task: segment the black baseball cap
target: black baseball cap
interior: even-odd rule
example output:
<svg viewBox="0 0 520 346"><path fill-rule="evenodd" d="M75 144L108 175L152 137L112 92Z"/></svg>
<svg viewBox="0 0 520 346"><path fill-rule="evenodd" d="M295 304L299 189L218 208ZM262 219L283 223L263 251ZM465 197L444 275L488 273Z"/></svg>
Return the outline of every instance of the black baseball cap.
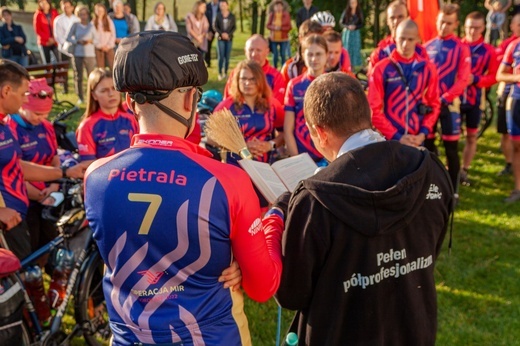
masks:
<svg viewBox="0 0 520 346"><path fill-rule="evenodd" d="M116 51L113 74L115 87L117 91L133 93L145 91L168 91L179 88L193 86L201 86L207 83L208 73L202 54L187 37L176 32L160 31L147 31L137 33L123 38Z"/></svg>

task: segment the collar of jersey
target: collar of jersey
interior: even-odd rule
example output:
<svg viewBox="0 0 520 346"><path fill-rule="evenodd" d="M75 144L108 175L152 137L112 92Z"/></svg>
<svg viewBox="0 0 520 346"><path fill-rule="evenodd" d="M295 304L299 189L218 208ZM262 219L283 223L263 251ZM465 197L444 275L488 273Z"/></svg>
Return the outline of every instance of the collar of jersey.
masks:
<svg viewBox="0 0 520 346"><path fill-rule="evenodd" d="M448 35L444 37L439 37L441 36L437 37L441 40L445 40L444 41L452 39L456 37L454 34L449 34L451 35Z"/></svg>
<svg viewBox="0 0 520 346"><path fill-rule="evenodd" d="M482 35L478 40L473 42L469 42L464 38L462 41L462 42L467 44L471 46L475 46L484 42L484 38Z"/></svg>
<svg viewBox="0 0 520 346"><path fill-rule="evenodd" d="M132 141L131 147L138 148L158 148L172 150L184 150L189 151L209 157L212 157L212 154L207 150L203 148L198 145L179 137L159 134L137 134L133 136Z"/></svg>
<svg viewBox="0 0 520 346"><path fill-rule="evenodd" d="M2 113L0 113L0 122L2 122L3 123L5 118L6 118L7 115Z"/></svg>
<svg viewBox="0 0 520 346"><path fill-rule="evenodd" d="M99 109L90 116L99 116L103 118L110 119L115 119L119 117L121 112L122 112L120 108L118 108L116 112L113 114L109 114L104 112L100 109Z"/></svg>
<svg viewBox="0 0 520 346"><path fill-rule="evenodd" d="M399 54L396 49L391 53L391 57L394 61L407 64L411 63L415 60L416 60L418 56L416 52L414 50L414 53L412 57L408 59Z"/></svg>

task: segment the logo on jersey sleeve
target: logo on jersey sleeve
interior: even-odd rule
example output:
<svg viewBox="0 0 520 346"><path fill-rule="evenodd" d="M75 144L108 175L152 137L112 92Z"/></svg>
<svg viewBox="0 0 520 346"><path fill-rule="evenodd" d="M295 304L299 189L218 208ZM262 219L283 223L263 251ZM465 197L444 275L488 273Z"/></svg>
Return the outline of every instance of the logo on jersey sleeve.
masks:
<svg viewBox="0 0 520 346"><path fill-rule="evenodd" d="M260 231L261 231L262 227L262 226L260 218L256 218L253 222L248 231L250 235L251 234L253 236Z"/></svg>

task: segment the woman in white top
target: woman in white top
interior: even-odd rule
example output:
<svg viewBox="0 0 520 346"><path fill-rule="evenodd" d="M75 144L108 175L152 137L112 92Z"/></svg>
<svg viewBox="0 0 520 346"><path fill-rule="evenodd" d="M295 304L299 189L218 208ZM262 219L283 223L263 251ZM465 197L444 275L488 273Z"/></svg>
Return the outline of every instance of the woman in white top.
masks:
<svg viewBox="0 0 520 346"><path fill-rule="evenodd" d="M163 2L157 2L154 7L154 14L148 20L146 24L144 29L145 31L156 30L160 30L177 32L178 30L177 26L175 22L172 17L168 14L166 12L165 6Z"/></svg>
<svg viewBox="0 0 520 346"><path fill-rule="evenodd" d="M187 35L203 55L204 56L208 49L208 42L207 37L209 30L209 22L205 14L206 10L206 4L204 0L199 0L195 2L195 3L191 12L187 14L186 19L186 27Z"/></svg>

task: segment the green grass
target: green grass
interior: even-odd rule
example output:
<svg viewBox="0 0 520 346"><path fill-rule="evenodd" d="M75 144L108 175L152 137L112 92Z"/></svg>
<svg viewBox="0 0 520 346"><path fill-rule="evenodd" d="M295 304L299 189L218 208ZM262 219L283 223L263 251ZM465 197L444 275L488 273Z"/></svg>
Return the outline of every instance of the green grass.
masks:
<svg viewBox="0 0 520 346"><path fill-rule="evenodd" d="M448 255L448 237L445 242L443 250L438 260L435 273L438 291L438 345L520 345L520 203L506 205L502 202L514 185L512 176L500 177L495 176L503 167L503 157L499 149L500 138L492 126L479 141L479 148L470 172L471 186L460 188L460 202L455 214L453 229L453 249ZM245 307L254 345L275 345L277 309L274 299L262 305L247 299ZM238 33L233 43L232 66L244 58L243 51L246 35ZM222 90L225 81L217 82L216 59L209 70L210 80L205 88ZM283 310L282 335L290 324L292 312ZM60 99L68 99L75 103L76 97L72 95L60 95ZM82 339L77 339L74 344L82 346Z"/></svg>

